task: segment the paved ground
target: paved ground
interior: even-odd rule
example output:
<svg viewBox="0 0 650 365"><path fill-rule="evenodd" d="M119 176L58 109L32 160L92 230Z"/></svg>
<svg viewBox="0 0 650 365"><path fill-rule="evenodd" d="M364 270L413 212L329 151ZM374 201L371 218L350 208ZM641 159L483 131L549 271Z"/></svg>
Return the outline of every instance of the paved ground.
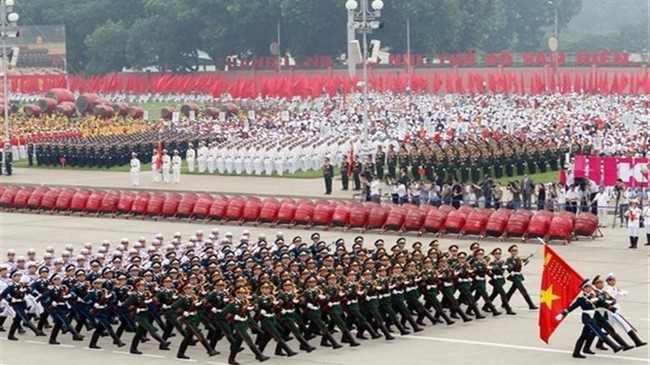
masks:
<svg viewBox="0 0 650 365"><path fill-rule="evenodd" d="M538 338L537 311L528 311L522 298L517 296L512 300L517 316L505 316L449 326L430 326L416 335L401 337L390 343L380 340L363 342L361 347L336 350L321 348L310 354L302 353L290 359L273 357L267 364L360 364L370 362L377 364L428 364L434 362L453 364L520 364L576 363L570 356L574 341L581 328L579 315L573 314L557 329L549 347ZM87 241L97 244L104 239L116 242L123 237L134 239L142 235L150 238L159 232L167 236L178 230L187 236L199 228L207 232L215 226L205 224L41 215L2 212L0 216L0 256L10 247L22 252L32 247L40 251L50 244L60 252L62 246L70 243L78 247ZM593 241L584 239L567 246L554 246L585 278L614 271L621 283L630 293L623 303L624 312L638 329L640 337L650 340L650 252L645 245L636 251L628 250L625 229L604 229L605 238ZM177 338L170 352L159 351L155 345L148 343L140 346L145 355L137 357L115 347L105 338L100 341L101 351L87 349L88 342L72 342L68 336L60 336L63 346L54 347L30 334L22 336L19 342L8 342L4 333L0 335L0 364L17 365L75 363L168 364L177 363L175 352L178 346ZM186 178L180 188L196 190L253 193L261 192L309 196L322 194L321 180L232 178L192 176ZM30 170L24 176L20 170L10 182L39 183L112 187L129 187L126 173L67 171L63 173L50 170ZM650 346L621 353L601 352L585 361L591 364L621 364L650 363ZM541 271L541 244L530 242L520 246L521 254L536 253L525 270L526 285L534 298L538 297ZM257 227L219 226L221 232L232 231L237 238L243 229L251 229L253 236L263 232L270 237L280 229L287 238L297 234L306 237L312 232L297 229ZM189 349L188 354L198 364L221 364L227 361L227 349L220 343L217 348L224 353L210 359L200 347ZM329 243L342 236L349 243L359 233L337 231L322 232L323 239ZM442 247L456 242L466 250L472 239L442 238ZM396 239L396 235L366 233L366 242L371 243L379 236L391 243ZM506 248L511 242L484 241L480 244L488 249L495 247ZM238 358L241 363L257 363L247 349ZM410 236L408 240L409 245L416 240L427 242L431 237ZM144 188L152 187L144 173ZM298 349L293 340L289 346Z"/></svg>

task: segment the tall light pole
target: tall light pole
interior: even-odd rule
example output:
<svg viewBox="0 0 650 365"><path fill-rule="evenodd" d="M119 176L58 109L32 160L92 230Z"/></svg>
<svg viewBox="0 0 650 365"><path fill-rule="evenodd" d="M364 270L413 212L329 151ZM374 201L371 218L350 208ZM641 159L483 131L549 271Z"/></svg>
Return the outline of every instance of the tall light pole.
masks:
<svg viewBox="0 0 650 365"><path fill-rule="evenodd" d="M368 143L369 124L368 107L368 83L367 70L368 52L367 35L372 33L373 30L378 29L382 27L382 23L377 20L380 17L384 4L382 0L373 0L370 5L368 0L348 0L345 5L349 13L353 13L354 22L353 27L358 32L362 34L363 52L363 114L362 118L363 126L363 146Z"/></svg>
<svg viewBox="0 0 650 365"><path fill-rule="evenodd" d="M553 77L554 81L558 81L560 80L555 80L557 75L557 66L558 62L557 49L559 41L558 37L559 35L558 21L559 9L559 4L556 2L559 0L549 0L548 3L554 7L554 32L553 41L549 41L550 48L553 53ZM555 82L556 88L558 88L558 84L559 83ZM552 92L556 92L553 89Z"/></svg>
<svg viewBox="0 0 650 365"><path fill-rule="evenodd" d="M0 34L2 45L3 88L4 126L5 141L3 151L4 160L3 163L10 164L9 155L11 148L10 122L9 115L9 87L8 82L9 60L7 56L7 48L6 41L8 37L14 38L18 36L17 22L19 19L19 15L13 11L14 0L3 0L0 4L0 15L1 19L0 24L1 29ZM5 171L9 171L7 167L5 164Z"/></svg>

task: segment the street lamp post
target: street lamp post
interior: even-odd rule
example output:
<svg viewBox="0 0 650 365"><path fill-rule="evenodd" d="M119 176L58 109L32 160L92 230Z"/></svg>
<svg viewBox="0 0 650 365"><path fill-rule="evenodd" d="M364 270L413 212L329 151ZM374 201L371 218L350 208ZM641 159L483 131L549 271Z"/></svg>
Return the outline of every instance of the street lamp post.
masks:
<svg viewBox="0 0 650 365"><path fill-rule="evenodd" d="M363 61L363 73L362 77L363 87L363 113L362 117L363 127L363 145L368 142L369 125L368 106L368 81L367 70L368 52L367 35L372 33L373 30L381 28L382 24L377 19L380 17L384 4L382 0L373 0L370 5L368 0L348 0L345 5L349 13L352 13L354 21L353 28L357 31L362 34L363 52L362 63Z"/></svg>
<svg viewBox="0 0 650 365"><path fill-rule="evenodd" d="M18 36L17 23L19 16L17 13L13 12L14 0L3 0L0 4L0 15L1 19L0 24L0 34L2 45L3 88L4 112L4 127L5 141L3 150L3 154L5 166L5 170L9 174L8 166L11 162L10 158L11 146L10 124L9 115L9 87L8 82L9 60L7 56L7 48L6 41L8 37L14 38Z"/></svg>
<svg viewBox="0 0 650 365"><path fill-rule="evenodd" d="M554 44L552 48L553 56L553 78L555 82L556 90L558 86L559 80L555 80L557 77L557 67L558 61L557 48L559 41L558 37L559 35L558 21L559 9L559 4L556 2L559 0L549 0L547 3L554 7L554 37L553 35L554 40ZM552 92L556 92L553 89Z"/></svg>

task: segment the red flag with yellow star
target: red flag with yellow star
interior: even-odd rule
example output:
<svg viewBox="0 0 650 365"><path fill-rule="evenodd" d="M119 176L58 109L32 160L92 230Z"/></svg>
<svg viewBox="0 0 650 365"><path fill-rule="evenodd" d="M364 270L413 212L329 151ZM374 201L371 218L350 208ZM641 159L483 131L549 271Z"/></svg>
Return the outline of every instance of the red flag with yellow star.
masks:
<svg viewBox="0 0 650 365"><path fill-rule="evenodd" d="M555 316L571 305L573 301L580 292L580 286L583 281L583 277L578 273L548 245L544 244L544 266L542 275L540 297L539 323L540 331L540 338L548 344L549 338L558 326L560 322L555 319Z"/></svg>

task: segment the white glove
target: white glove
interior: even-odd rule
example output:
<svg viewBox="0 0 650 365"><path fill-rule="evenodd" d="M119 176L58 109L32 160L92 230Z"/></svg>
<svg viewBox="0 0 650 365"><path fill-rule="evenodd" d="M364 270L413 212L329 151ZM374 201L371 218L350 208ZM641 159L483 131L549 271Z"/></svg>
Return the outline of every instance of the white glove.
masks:
<svg viewBox="0 0 650 365"><path fill-rule="evenodd" d="M218 312L217 308L213 307L212 309L211 307L211 312L216 314Z"/></svg>
<svg viewBox="0 0 650 365"><path fill-rule="evenodd" d="M318 298L322 300L326 299L326 296L325 296L321 294L321 295L318 296Z"/></svg>
<svg viewBox="0 0 650 365"><path fill-rule="evenodd" d="M189 312L188 311L184 311L183 314L184 317L189 317Z"/></svg>
<svg viewBox="0 0 650 365"><path fill-rule="evenodd" d="M197 306L201 306L202 305L202 301L199 301L194 304Z"/></svg>
<svg viewBox="0 0 650 365"><path fill-rule="evenodd" d="M147 309L141 308L137 308L136 311L136 313L140 313L145 311Z"/></svg>
<svg viewBox="0 0 650 365"><path fill-rule="evenodd" d="M150 304L152 301L152 299L148 299L143 302L146 304Z"/></svg>
<svg viewBox="0 0 650 365"><path fill-rule="evenodd" d="M557 314L555 317L556 321L561 321L564 317L565 316L561 313Z"/></svg>

